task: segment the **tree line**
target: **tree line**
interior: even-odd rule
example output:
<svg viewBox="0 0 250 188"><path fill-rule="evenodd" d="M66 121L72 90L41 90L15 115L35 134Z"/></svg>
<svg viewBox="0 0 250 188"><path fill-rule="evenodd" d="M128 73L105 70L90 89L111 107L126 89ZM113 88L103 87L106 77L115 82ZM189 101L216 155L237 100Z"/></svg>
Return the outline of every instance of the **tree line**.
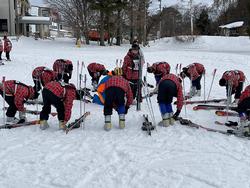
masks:
<svg viewBox="0 0 250 188"><path fill-rule="evenodd" d="M162 37L182 35L190 35L192 22L193 24L193 33L197 35L215 35L219 33L219 25L223 25L235 21L243 21L247 24L250 23L250 0L238 0L234 1L230 0L215 0L212 6L207 6L200 4L188 7L175 6L165 7L153 14L150 10L151 0L46 0L52 9L58 11L60 16L58 18L62 22L71 27L76 38L84 37L87 45L89 42L89 31L96 29L100 35L100 45L105 45L104 38L106 32L109 35L108 42L111 46L115 38L115 45L120 45L125 38L131 42L136 38L142 45L147 45L147 40ZM246 28L248 33L250 36L250 25Z"/></svg>

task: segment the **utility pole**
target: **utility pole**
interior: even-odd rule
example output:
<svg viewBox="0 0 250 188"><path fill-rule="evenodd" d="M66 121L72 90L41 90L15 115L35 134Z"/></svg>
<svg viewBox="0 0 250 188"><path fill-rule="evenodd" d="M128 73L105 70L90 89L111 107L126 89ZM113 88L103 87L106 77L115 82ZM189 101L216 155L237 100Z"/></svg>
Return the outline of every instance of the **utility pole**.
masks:
<svg viewBox="0 0 250 188"><path fill-rule="evenodd" d="M162 3L161 5L162 1L163 0L158 0L160 4L159 3L160 12L160 16L159 29L159 37L158 35L159 39L161 38L161 34L162 22Z"/></svg>
<svg viewBox="0 0 250 188"><path fill-rule="evenodd" d="M143 31L144 29L143 33L144 37L143 35L143 46L146 46L147 44L147 36L146 31L147 33L146 29L147 23L146 24L147 20L147 0L144 0L144 26Z"/></svg>
<svg viewBox="0 0 250 188"><path fill-rule="evenodd" d="M193 0L190 0L190 17L191 21L190 19L191 25L191 34L193 37Z"/></svg>

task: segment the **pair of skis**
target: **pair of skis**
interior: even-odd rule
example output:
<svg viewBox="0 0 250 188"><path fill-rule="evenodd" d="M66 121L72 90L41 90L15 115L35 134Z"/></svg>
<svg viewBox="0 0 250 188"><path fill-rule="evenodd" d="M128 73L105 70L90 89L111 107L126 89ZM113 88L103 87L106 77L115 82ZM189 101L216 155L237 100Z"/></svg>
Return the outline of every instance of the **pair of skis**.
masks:
<svg viewBox="0 0 250 188"><path fill-rule="evenodd" d="M230 110L236 111L237 109L237 107L231 106L227 107L229 106L223 105L196 105L198 106L194 106L193 109L194 110L224 110L228 108Z"/></svg>
<svg viewBox="0 0 250 188"><path fill-rule="evenodd" d="M209 100L200 100L188 101L184 101L186 105L189 104L193 104L206 103L204 104L209 103L218 103L227 101L227 99L211 99ZM177 104L177 101L175 101L174 104Z"/></svg>

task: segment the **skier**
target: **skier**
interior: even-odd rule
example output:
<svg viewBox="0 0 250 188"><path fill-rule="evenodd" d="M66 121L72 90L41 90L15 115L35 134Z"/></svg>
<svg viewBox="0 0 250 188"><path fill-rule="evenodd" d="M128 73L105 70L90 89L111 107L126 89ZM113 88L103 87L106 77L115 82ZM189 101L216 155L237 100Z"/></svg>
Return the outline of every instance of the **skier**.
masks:
<svg viewBox="0 0 250 188"><path fill-rule="evenodd" d="M70 80L72 75L73 67L72 61L64 59L58 59L54 62L53 67L53 71L57 73L57 79L58 81L62 80L66 83L69 83L69 79Z"/></svg>
<svg viewBox="0 0 250 188"><path fill-rule="evenodd" d="M201 96L201 81L202 75L206 74L205 73L205 69L203 65L199 63L195 63L188 65L189 66L183 68L181 73L180 74L183 80L186 76L191 80L191 88L189 94L190 97L192 97L196 95L199 96Z"/></svg>
<svg viewBox="0 0 250 188"><path fill-rule="evenodd" d="M23 123L26 121L26 117L24 105L24 101L28 100L29 99L33 99L34 97L35 91L33 87L24 84L15 80L7 80L9 81L5 81L4 84L0 84L0 93L5 100L7 102L9 106L6 113L7 118L7 122L18 123ZM15 115L18 110L19 112L19 119L18 121L15 117Z"/></svg>
<svg viewBox="0 0 250 188"><path fill-rule="evenodd" d="M183 95L182 90L181 79L175 75L170 73L171 74L167 74L160 80L159 85L159 87L157 99L159 104L160 110L162 117L162 121L157 125L166 127L174 124L174 119L175 121L178 117L181 111L183 104ZM174 115L173 114L172 104L173 97L177 97L177 109Z"/></svg>
<svg viewBox="0 0 250 188"><path fill-rule="evenodd" d="M245 80L245 76L243 72L238 70L231 70L223 73L222 77L219 81L219 85L222 86L226 86L226 94L230 104L231 102L231 98L233 94L235 94L234 99L235 97L235 101L232 103L238 103L241 93L241 92L243 89L243 85Z"/></svg>
<svg viewBox="0 0 250 188"><path fill-rule="evenodd" d="M65 130L66 128L66 124L69 120L71 116L71 111L73 104L73 99L74 101L77 97L76 93L77 94L75 86L72 84L68 84L63 82L53 81L45 85L45 86L42 91L43 102L44 104L42 110L40 114L40 129L43 130L47 129L50 126L47 122L49 115L51 111L51 105L52 105L56 108L58 115L59 125L59 129L61 130Z"/></svg>
<svg viewBox="0 0 250 188"><path fill-rule="evenodd" d="M33 80L35 85L34 87L36 91L37 94L42 88L43 87L48 83L52 81L56 80L57 74L52 70L46 67L42 66L38 67L37 67L33 70L32 75Z"/></svg>
<svg viewBox="0 0 250 188"><path fill-rule="evenodd" d="M3 41L4 39L4 51L6 54L7 61L11 61L10 56L10 52L12 48L12 44L10 40L8 39L6 35L5 34Z"/></svg>
<svg viewBox="0 0 250 188"><path fill-rule="evenodd" d="M171 73L170 72L170 66L167 62L161 61L163 62L159 62L153 63L153 65L152 66L148 66L147 71L149 73L153 73L155 77L156 83L156 87L153 92L153 93L157 93L158 89L158 84L161 78L167 74Z"/></svg>
<svg viewBox="0 0 250 188"><path fill-rule="evenodd" d="M113 108L118 112L119 116L119 128L121 129L125 128L125 114L127 114L127 112L133 100L133 94L128 81L126 80L121 76L120 75L122 71L120 67L115 70L115 76L113 76L106 82L105 87L105 93L104 112L105 120L104 129L107 131L111 130L112 126L111 121L112 110Z"/></svg>
<svg viewBox="0 0 250 188"><path fill-rule="evenodd" d="M129 51L125 57L124 60L122 68L123 75L126 80L128 80L133 93L133 99L135 99L137 94L138 82L140 78L139 77L139 65L142 69L143 63L144 62L140 61L139 47L137 44L133 44L131 49L129 49ZM141 96L141 90L139 93L140 93ZM142 102L141 100L140 102ZM139 64L140 62L140 65Z"/></svg>
<svg viewBox="0 0 250 188"><path fill-rule="evenodd" d="M107 70L106 69L104 65L97 63L93 62L95 63L90 63L87 67L89 73L92 79L91 78L93 89L93 91L96 91L99 81L99 80L102 75L107 75L109 71Z"/></svg>
<svg viewBox="0 0 250 188"><path fill-rule="evenodd" d="M2 40L0 38L0 61L1 63L2 59L3 45Z"/></svg>
<svg viewBox="0 0 250 188"><path fill-rule="evenodd" d="M239 113L240 121L240 126L238 130L239 133L249 137L250 135L250 124L249 120L250 116L250 85L245 88L245 89L241 94L238 104L237 111Z"/></svg>

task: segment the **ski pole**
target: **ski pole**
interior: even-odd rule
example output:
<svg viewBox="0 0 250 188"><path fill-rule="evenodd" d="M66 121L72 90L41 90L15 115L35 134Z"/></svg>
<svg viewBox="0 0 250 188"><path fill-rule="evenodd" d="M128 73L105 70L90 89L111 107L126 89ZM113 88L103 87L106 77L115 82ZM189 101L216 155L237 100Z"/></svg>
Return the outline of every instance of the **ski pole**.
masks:
<svg viewBox="0 0 250 188"><path fill-rule="evenodd" d="M205 85L206 87L205 82L206 84L205 79L205 72L204 75L204 102L205 104L206 94L206 88Z"/></svg>
<svg viewBox="0 0 250 188"><path fill-rule="evenodd" d="M185 81L183 78L183 88L184 102L185 116L186 118L187 116L187 111L186 104L185 95L186 97L185 90Z"/></svg>
<svg viewBox="0 0 250 188"><path fill-rule="evenodd" d="M177 64L175 69L176 73L177 76L178 73L178 68L179 64Z"/></svg>
<svg viewBox="0 0 250 188"><path fill-rule="evenodd" d="M6 93L5 88L5 76L3 76L2 79L3 93L3 109L4 107L3 112L3 123L6 124L5 110L5 91Z"/></svg>
<svg viewBox="0 0 250 188"><path fill-rule="evenodd" d="M86 110L86 92L84 92L84 97L83 110L83 114L85 114ZM86 88L86 84L87 78L86 74L84 74L84 88ZM83 124L82 129L86 128L85 127L85 121L83 121ZM80 100L80 102L81 102L81 101Z"/></svg>
<svg viewBox="0 0 250 188"><path fill-rule="evenodd" d="M231 101L232 100L230 100L232 92L232 83L230 82L228 86L227 96L227 100L226 113L227 116L226 121L228 121L228 117L229 105Z"/></svg>
<svg viewBox="0 0 250 188"><path fill-rule="evenodd" d="M207 101L209 99L212 88L215 76L217 69L214 69L212 81L210 87L209 92L207 97Z"/></svg>
<svg viewBox="0 0 250 188"><path fill-rule="evenodd" d="M79 72L79 59L77 62L77 88L80 89L82 88L79 88L79 76L78 78Z"/></svg>

